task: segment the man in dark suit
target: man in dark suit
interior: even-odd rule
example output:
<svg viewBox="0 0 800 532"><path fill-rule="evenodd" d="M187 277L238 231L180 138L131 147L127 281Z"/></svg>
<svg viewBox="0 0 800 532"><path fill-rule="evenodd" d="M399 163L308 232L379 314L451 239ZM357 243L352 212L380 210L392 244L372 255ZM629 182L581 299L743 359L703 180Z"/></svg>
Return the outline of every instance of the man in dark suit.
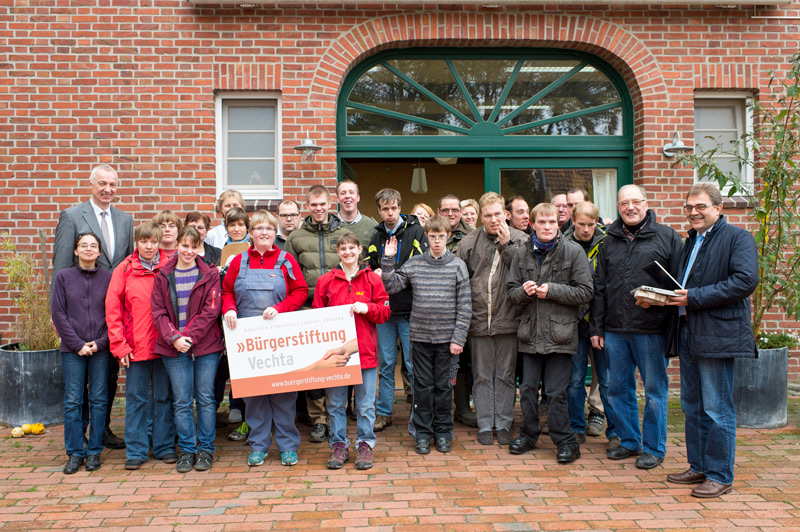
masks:
<svg viewBox="0 0 800 532"><path fill-rule="evenodd" d="M114 168L106 164L95 166L90 175L91 196L88 201L64 210L60 214L55 236L52 273L53 279L58 271L72 266L74 258L73 249L75 239L78 234L92 232L102 240L102 253L97 260L97 267L111 271L133 252L133 216L111 206L120 180ZM120 449L125 447L124 441L113 434L109 426L111 410L109 407L102 442L107 448ZM110 408L116 394L118 366L111 364L109 368L108 385L108 399Z"/></svg>
<svg viewBox="0 0 800 532"><path fill-rule="evenodd" d="M690 227L681 258L678 278L684 286L667 304L679 307L677 352L680 358L681 402L685 416L686 454L689 467L685 472L668 474L667 481L679 484L698 484L691 492L692 497L715 498L730 492L733 484L736 435L736 415L733 395L734 359L756 357L756 344L751 327L750 296L759 282L757 249L753 235L745 229L729 224L722 214L722 197L716 185L711 183L698 183L689 190L684 208Z"/></svg>

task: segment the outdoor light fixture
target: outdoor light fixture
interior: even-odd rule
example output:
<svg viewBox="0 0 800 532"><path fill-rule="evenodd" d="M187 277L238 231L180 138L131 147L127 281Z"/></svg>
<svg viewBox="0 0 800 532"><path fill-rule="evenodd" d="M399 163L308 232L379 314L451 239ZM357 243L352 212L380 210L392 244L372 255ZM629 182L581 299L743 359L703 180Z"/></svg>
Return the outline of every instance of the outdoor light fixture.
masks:
<svg viewBox="0 0 800 532"><path fill-rule="evenodd" d="M303 140L300 145L294 147L294 149L302 153L302 160L307 161L312 159L315 152L321 150L320 146L316 145L310 137L310 133L308 133L306 139Z"/></svg>
<svg viewBox="0 0 800 532"><path fill-rule="evenodd" d="M687 146L680 138L680 134L676 131L673 136L672 141L665 144L662 149L663 156L670 158L674 156L689 152L693 150L692 146Z"/></svg>

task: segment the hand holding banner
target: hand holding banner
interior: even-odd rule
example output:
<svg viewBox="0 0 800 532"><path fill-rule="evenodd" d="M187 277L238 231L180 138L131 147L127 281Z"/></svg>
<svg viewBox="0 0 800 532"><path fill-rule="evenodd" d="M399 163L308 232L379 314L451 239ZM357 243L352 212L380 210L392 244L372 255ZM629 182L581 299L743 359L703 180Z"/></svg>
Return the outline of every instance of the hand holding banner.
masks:
<svg viewBox="0 0 800 532"><path fill-rule="evenodd" d="M277 314L271 321L256 317L238 319L235 330L223 327L230 371L233 397L243 397L356 384L362 383L354 318L350 313L351 304L339 306Z"/></svg>

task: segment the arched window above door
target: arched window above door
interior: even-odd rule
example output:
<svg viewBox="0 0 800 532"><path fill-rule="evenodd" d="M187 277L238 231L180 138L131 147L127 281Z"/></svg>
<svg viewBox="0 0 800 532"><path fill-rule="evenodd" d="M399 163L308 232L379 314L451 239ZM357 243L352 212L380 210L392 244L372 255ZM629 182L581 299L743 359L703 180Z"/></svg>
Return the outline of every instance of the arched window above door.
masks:
<svg viewBox="0 0 800 532"><path fill-rule="evenodd" d="M537 136L625 136L624 104L618 85L596 64L579 56L567 54L563 57L538 57L534 55L509 53L484 57L471 57L456 53L448 57L387 57L371 65L353 82L346 95L346 136L351 138L369 136L468 136L472 137Z"/></svg>

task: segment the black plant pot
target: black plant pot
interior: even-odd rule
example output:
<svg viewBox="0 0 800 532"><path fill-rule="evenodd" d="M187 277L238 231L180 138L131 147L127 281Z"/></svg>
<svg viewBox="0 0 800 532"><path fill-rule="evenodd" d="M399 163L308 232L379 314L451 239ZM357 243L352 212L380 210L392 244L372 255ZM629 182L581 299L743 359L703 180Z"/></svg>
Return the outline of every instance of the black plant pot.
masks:
<svg viewBox="0 0 800 532"><path fill-rule="evenodd" d="M758 349L758 358L736 358L734 368L734 400L736 412L736 426L742 428L779 428L787 425L788 352L788 348Z"/></svg>
<svg viewBox="0 0 800 532"><path fill-rule="evenodd" d="M61 355L59 349L40 351L17 351L18 344L7 344L0 347L0 419L0 423L16 426L26 423L40 423L47 425L63 422L63 401L64 393Z"/></svg>

